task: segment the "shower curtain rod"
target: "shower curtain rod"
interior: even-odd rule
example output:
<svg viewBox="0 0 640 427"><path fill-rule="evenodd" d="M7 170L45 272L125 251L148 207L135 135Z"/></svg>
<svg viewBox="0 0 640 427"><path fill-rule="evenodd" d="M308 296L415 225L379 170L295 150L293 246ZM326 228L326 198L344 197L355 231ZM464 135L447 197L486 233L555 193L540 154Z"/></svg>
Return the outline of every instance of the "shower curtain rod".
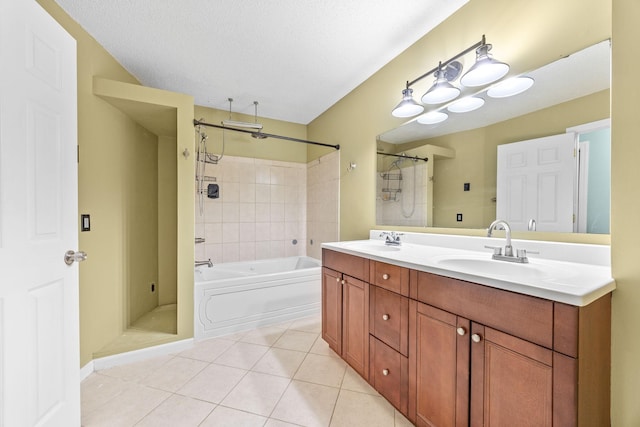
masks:
<svg viewBox="0 0 640 427"><path fill-rule="evenodd" d="M394 154L377 151L377 154L388 156L398 157L411 160L421 160L426 162L428 161L428 157L420 158L422 157L412 156L408 156L400 154Z"/></svg>
<svg viewBox="0 0 640 427"><path fill-rule="evenodd" d="M334 145L317 142L306 140L296 138L273 134L266 133L259 131L240 129L232 127L221 125L213 124L202 121L197 120L193 119L194 126L199 126L199 125L233 131L251 134L253 136L257 138L273 138L297 142L322 146L329 147L339 150L341 145Z"/></svg>

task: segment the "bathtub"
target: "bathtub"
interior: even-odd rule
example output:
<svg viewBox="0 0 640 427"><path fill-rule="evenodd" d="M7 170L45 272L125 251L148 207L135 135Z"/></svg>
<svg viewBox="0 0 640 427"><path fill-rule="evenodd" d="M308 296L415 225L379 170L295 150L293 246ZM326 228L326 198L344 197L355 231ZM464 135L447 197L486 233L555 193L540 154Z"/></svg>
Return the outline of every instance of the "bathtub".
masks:
<svg viewBox="0 0 640 427"><path fill-rule="evenodd" d="M308 257L289 257L254 261L219 264L212 267L200 266L195 268L195 302L194 311L195 317L194 334L196 339L205 339L320 313L321 305L321 261Z"/></svg>

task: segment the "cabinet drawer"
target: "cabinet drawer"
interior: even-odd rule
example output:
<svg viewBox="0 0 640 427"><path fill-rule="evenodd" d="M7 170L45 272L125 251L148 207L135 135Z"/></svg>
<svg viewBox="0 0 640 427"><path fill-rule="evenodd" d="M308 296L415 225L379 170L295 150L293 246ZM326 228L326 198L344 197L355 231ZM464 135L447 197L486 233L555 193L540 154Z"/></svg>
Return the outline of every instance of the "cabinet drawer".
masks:
<svg viewBox="0 0 640 427"><path fill-rule="evenodd" d="M434 306L469 319L522 338L548 348L553 348L553 302L551 301L476 284L423 272L418 272L417 284L412 282L412 295L417 295L417 300Z"/></svg>
<svg viewBox="0 0 640 427"><path fill-rule="evenodd" d="M372 284L408 297L409 287L409 269L399 266L379 262L371 261L371 271L370 275Z"/></svg>
<svg viewBox="0 0 640 427"><path fill-rule="evenodd" d="M408 359L379 340L372 336L370 338L370 365L369 380L373 387L403 414L407 415L408 391Z"/></svg>
<svg viewBox="0 0 640 427"><path fill-rule="evenodd" d="M408 356L408 298L381 288L376 286L371 286L370 291L370 320L371 334L405 356Z"/></svg>
<svg viewBox="0 0 640 427"><path fill-rule="evenodd" d="M365 258L333 251L324 248L322 251L323 262L323 266L367 282L369 281L369 260Z"/></svg>

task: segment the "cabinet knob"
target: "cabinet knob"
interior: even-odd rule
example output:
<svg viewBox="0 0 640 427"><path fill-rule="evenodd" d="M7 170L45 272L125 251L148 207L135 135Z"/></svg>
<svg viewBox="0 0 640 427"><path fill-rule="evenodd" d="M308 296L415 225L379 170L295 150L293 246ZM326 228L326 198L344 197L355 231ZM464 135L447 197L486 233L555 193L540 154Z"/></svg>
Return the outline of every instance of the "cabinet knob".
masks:
<svg viewBox="0 0 640 427"><path fill-rule="evenodd" d="M388 275L390 274L386 274L386 273L382 275L382 277L384 280L388 280L390 276Z"/></svg>
<svg viewBox="0 0 640 427"><path fill-rule="evenodd" d="M342 280L341 283L343 286L345 284L345 280Z"/></svg>
<svg viewBox="0 0 640 427"><path fill-rule="evenodd" d="M336 282L340 282L340 278L336 278Z"/></svg>
<svg viewBox="0 0 640 427"><path fill-rule="evenodd" d="M465 328L461 327L458 327L456 331L458 335L463 336L467 333L466 332Z"/></svg>
<svg viewBox="0 0 640 427"><path fill-rule="evenodd" d="M473 334L471 337L472 341L476 343L479 343L482 339L480 335L478 334Z"/></svg>
<svg viewBox="0 0 640 427"><path fill-rule="evenodd" d="M386 321L389 320L390 316L388 314L384 314L382 317L382 319Z"/></svg>
<svg viewBox="0 0 640 427"><path fill-rule="evenodd" d="M388 376L389 375L389 371L388 369L384 369L383 368L382 373L384 376Z"/></svg>

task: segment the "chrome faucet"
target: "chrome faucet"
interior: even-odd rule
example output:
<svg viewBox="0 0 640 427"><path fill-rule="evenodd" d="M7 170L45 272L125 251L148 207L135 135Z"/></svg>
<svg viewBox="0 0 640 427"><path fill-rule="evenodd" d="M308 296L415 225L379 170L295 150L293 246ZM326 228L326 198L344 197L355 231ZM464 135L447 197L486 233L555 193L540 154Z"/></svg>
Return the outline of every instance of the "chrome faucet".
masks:
<svg viewBox="0 0 640 427"><path fill-rule="evenodd" d="M499 228L496 227L501 226L505 230L506 244L504 250L504 256L508 256L513 257L513 248L511 242L511 229L508 223L503 220L497 219L491 223L487 231L487 237L492 237L492 231Z"/></svg>
<svg viewBox="0 0 640 427"><path fill-rule="evenodd" d="M195 265L196 267L199 266L206 265L210 268L213 267L213 263L210 258L206 261L195 261Z"/></svg>
<svg viewBox="0 0 640 427"><path fill-rule="evenodd" d="M394 246L400 246L402 242L401 243L400 237L403 233L397 233L393 231L389 232L382 232L379 237L385 237L385 245Z"/></svg>

